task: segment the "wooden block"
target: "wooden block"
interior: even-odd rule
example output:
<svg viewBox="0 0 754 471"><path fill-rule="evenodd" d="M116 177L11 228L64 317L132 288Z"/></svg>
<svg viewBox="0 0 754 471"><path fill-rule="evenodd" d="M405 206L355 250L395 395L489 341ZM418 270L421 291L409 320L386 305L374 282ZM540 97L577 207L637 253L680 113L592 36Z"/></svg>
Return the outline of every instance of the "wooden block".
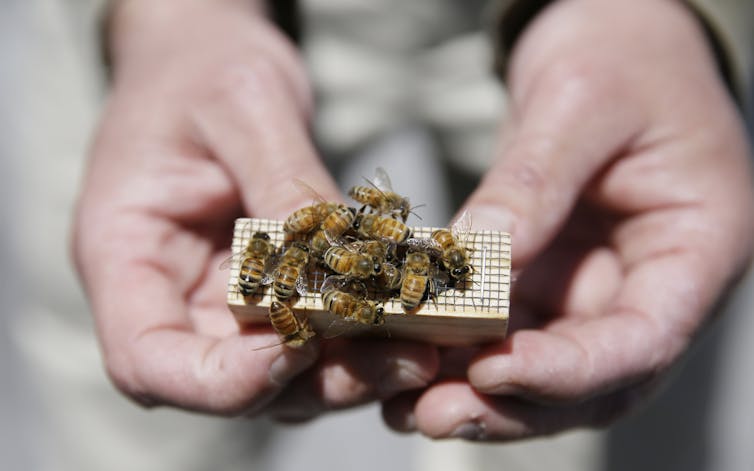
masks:
<svg viewBox="0 0 754 471"><path fill-rule="evenodd" d="M462 286L439 292L435 303L427 300L416 313L406 314L397 298L384 302L385 324L375 327L350 322L342 335L371 335L424 341L440 345L471 345L500 340L506 336L509 310L511 251L510 234L494 231L471 231L466 242L467 248L471 249L472 264L475 269L470 279ZM261 231L268 233L276 247L281 247L285 236L281 221L242 218L236 220L232 249L233 255L227 293L227 303L239 324L268 323L268 308L274 296L269 285L256 296L245 298L238 290L237 282L242 253L253 233ZM339 323L333 315L323 309L320 288L326 275L323 271L311 270L308 274L308 292L297 300L293 307L299 315L307 315L316 333L329 335ZM414 237L428 238L435 228L413 227Z"/></svg>

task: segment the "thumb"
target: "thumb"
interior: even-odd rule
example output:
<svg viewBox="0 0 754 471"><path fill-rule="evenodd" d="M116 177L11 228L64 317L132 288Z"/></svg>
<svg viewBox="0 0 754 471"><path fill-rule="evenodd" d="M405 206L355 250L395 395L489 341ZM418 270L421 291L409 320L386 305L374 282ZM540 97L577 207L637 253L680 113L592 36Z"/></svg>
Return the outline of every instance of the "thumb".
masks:
<svg viewBox="0 0 754 471"><path fill-rule="evenodd" d="M293 184L294 178L303 180L322 197L329 201L342 200L337 186L319 158L310 139L306 119L300 108L293 102L293 98L276 84L261 85L251 78L234 82L234 86L205 105L196 116L197 124L206 144L225 165L239 191L246 213L251 216L278 219L285 219L293 210L312 203L313 195L299 190Z"/></svg>
<svg viewBox="0 0 754 471"><path fill-rule="evenodd" d="M498 157L462 210L466 210L473 216L474 229L491 229L511 232L514 249L514 266L526 263L549 243L564 223L588 182L600 169L630 141L638 122L630 112L610 113L612 96L591 87L587 80L564 80L550 87L545 79L535 90L530 90L524 106L517 106L514 96L513 111L500 140Z"/></svg>

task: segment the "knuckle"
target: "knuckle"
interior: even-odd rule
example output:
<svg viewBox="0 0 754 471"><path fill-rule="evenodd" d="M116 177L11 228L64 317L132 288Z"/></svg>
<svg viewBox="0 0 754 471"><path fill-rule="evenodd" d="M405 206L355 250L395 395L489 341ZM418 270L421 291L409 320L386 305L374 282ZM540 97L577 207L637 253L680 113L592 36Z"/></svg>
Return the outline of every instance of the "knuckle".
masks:
<svg viewBox="0 0 754 471"><path fill-rule="evenodd" d="M504 177L508 182L517 188L532 193L539 193L546 189L550 179L545 170L542 161L549 152L550 144L544 141L540 141L524 149L518 150L516 160L510 163L507 167Z"/></svg>
<svg viewBox="0 0 754 471"><path fill-rule="evenodd" d="M143 407L150 408L157 406L159 403L156 398L147 392L140 384L133 368L132 363L125 355L121 354L110 353L105 356L105 368L107 376L116 389Z"/></svg>
<svg viewBox="0 0 754 471"><path fill-rule="evenodd" d="M258 109L260 103L266 103L271 90L278 88L280 81L278 67L274 60L263 55L259 55L243 63L235 62L229 62L218 67L214 84L210 90L209 101L235 107L243 106L250 110Z"/></svg>
<svg viewBox="0 0 754 471"><path fill-rule="evenodd" d="M577 57L569 60L560 62L550 67L543 77L543 81L549 85L552 90L558 90L556 102L552 104L554 108L564 109L575 118L582 117L587 113L592 113L603 108L605 103L615 96L620 87L621 77L611 72L599 61L588 58L581 59Z"/></svg>

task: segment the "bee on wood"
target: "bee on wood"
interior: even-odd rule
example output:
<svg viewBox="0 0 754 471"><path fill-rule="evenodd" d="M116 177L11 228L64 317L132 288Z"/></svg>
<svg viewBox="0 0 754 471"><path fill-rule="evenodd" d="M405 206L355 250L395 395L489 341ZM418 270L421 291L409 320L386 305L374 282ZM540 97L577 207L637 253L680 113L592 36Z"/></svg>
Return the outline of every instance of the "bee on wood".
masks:
<svg viewBox="0 0 754 471"><path fill-rule="evenodd" d="M331 245L338 242L341 237L353 224L356 214L356 209L344 205L340 205L327 216L323 221L320 228Z"/></svg>
<svg viewBox="0 0 754 471"><path fill-rule="evenodd" d="M345 245L346 248L357 253L370 256L375 263L383 264L385 262L394 260L396 256L395 245L394 243L384 240L360 240L360 239L351 242Z"/></svg>
<svg viewBox="0 0 754 471"><path fill-rule="evenodd" d="M362 213L357 215L353 225L359 236L369 239L384 240L389 241L397 245L402 243L411 236L410 228L401 222L395 219L374 214L366 214Z"/></svg>
<svg viewBox="0 0 754 471"><path fill-rule="evenodd" d="M318 228L329 215L336 210L342 208L347 208L345 205L332 202L328 202L312 188L302 181L294 178L294 184L303 192L313 198L315 204L298 209L288 216L283 225L283 230L289 234L301 234L308 233Z"/></svg>
<svg viewBox="0 0 754 471"><path fill-rule="evenodd" d="M425 252L408 252L406 256L402 280L400 288L400 300L404 311L409 312L417 308L425 298L427 296L434 298L436 290L436 286L432 271L433 266L430 256Z"/></svg>
<svg viewBox="0 0 754 471"><path fill-rule="evenodd" d="M238 290L244 296L250 296L262 285L265 278L265 272L268 262L275 251L275 247L270 241L269 235L265 232L257 232L253 234L241 255L242 259L239 270L238 281ZM220 267L222 269L229 267L233 259L233 255L222 263Z"/></svg>
<svg viewBox="0 0 754 471"><path fill-rule="evenodd" d="M391 263L385 262L382 267L383 267L382 274L376 278L376 286L379 291L388 292L397 290L402 286L403 275L401 270Z"/></svg>
<svg viewBox="0 0 754 471"><path fill-rule="evenodd" d="M296 348L303 346L308 340L315 335L309 324L308 319L299 319L289 306L277 301L272 301L269 310L269 316L271 324L281 339L282 343L289 347Z"/></svg>
<svg viewBox="0 0 754 471"><path fill-rule="evenodd" d="M370 186L355 186L350 189L348 193L350 197L364 205L359 212L362 212L367 206L373 209L376 214L383 215L388 215L400 219L405 223L409 214L413 212L408 199L394 192L389 178L385 170L379 167L376 170L374 182L364 178Z"/></svg>
<svg viewBox="0 0 754 471"><path fill-rule="evenodd" d="M361 293L365 294L366 290L360 282L354 283L346 277L331 276L326 279L322 289L322 303L327 311L345 320L368 325L380 325L384 323L384 309L374 301L368 300ZM347 286L351 288L346 290Z"/></svg>
<svg viewBox="0 0 754 471"><path fill-rule="evenodd" d="M282 301L288 299L296 292L302 295L306 294L306 269L309 262L309 249L305 244L298 242L294 242L285 251L282 255L277 266L272 275L273 281L273 291L278 299Z"/></svg>
<svg viewBox="0 0 754 471"><path fill-rule="evenodd" d="M309 241L309 246L311 250L311 255L322 262L324 254L331 246L330 241L325 233L324 229L319 229L312 232Z"/></svg>
<svg viewBox="0 0 754 471"><path fill-rule="evenodd" d="M332 246L325 252L324 259L327 266L337 273L359 279L366 279L380 274L382 270L382 265L379 261L375 261L373 257L366 253L361 253L355 249L348 246Z"/></svg>
<svg viewBox="0 0 754 471"><path fill-rule="evenodd" d="M469 250L465 246L466 241L471 229L471 218L469 213L464 211L457 221L452 225L450 230L446 229L440 229L436 230L431 234L430 239L434 242L441 253L440 258L440 262L453 280L458 281L464 280L469 274L473 272L473 268L470 262Z"/></svg>

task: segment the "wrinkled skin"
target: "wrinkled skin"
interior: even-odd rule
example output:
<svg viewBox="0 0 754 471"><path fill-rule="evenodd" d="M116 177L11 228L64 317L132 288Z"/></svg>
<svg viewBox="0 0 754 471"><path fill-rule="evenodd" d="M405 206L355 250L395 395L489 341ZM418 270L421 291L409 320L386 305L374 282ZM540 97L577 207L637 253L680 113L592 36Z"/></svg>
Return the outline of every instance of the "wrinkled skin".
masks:
<svg viewBox="0 0 754 471"><path fill-rule="evenodd" d="M297 350L279 346L261 349L281 342L267 326L240 331L224 302L228 273L217 268L228 257L233 219L241 215L283 219L295 209L312 203L311 197L295 189L293 178L303 179L328 200L340 200L339 192L316 154L308 137L307 118L311 103L306 77L293 47L251 2L191 0L170 3L130 0L117 5L112 25L113 84L97 131L75 221L73 243L76 262L90 301L107 370L117 388L143 405L166 405L220 415L255 414L266 410L280 417L290 415L284 405L270 406L278 396L306 395L309 410L326 411L389 397L399 391L424 386L434 375L438 364L434 347L404 342L387 343L335 341L320 349L314 341Z"/></svg>
<svg viewBox="0 0 754 471"><path fill-rule="evenodd" d="M520 274L514 290L511 335L501 343L470 352L444 352L442 378L421 393L407 393L386 402L382 412L387 423L399 431L416 430L431 437L457 437L476 440L509 440L552 433L575 427L608 424L646 398L708 320L715 303L747 265L752 249L752 185L748 146L740 117L716 71L715 63L700 28L681 2L566 0L553 3L527 28L515 47L509 71L510 117L503 127L497 159L465 206L473 214L475 228L512 230L514 267Z"/></svg>

